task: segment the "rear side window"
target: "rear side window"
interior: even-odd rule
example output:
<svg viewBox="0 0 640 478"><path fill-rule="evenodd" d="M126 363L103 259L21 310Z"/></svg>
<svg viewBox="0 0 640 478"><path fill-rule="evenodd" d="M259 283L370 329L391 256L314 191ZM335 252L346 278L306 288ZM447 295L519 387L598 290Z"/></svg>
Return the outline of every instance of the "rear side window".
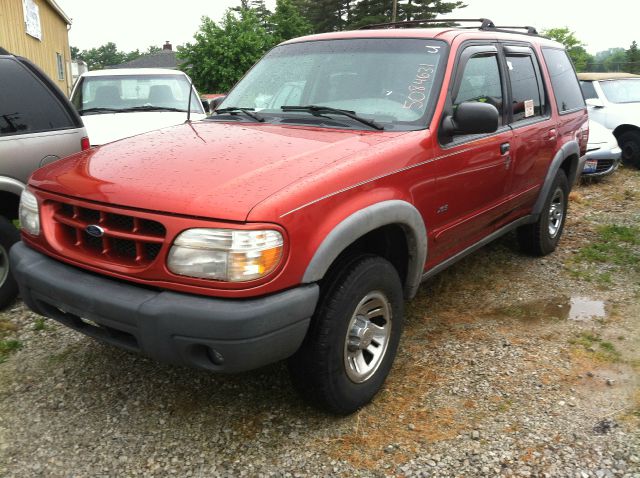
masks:
<svg viewBox="0 0 640 478"><path fill-rule="evenodd" d="M539 72L532 55L506 55L509 79L512 93L512 106L511 106L514 122L526 119L543 116L545 113L545 106L544 95Z"/></svg>
<svg viewBox="0 0 640 478"><path fill-rule="evenodd" d="M597 99L598 97L594 87L593 82L589 81L581 81L580 84L583 94L585 99Z"/></svg>
<svg viewBox="0 0 640 478"><path fill-rule="evenodd" d="M73 120L61 105L43 84L17 61L10 58L2 58L0 62L0 136L33 133L75 127Z"/></svg>
<svg viewBox="0 0 640 478"><path fill-rule="evenodd" d="M548 48L543 48L543 54L549 71L558 109L561 114L585 107L584 99L572 64L565 51L563 50Z"/></svg>

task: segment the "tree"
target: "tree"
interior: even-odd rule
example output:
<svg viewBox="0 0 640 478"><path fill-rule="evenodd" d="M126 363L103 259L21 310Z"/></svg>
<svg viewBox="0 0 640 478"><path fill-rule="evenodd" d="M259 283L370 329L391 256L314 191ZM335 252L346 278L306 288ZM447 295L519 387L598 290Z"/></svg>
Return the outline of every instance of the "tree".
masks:
<svg viewBox="0 0 640 478"><path fill-rule="evenodd" d="M147 49L146 53L144 54L154 54L158 53L162 51L162 48L159 47L154 45L150 45Z"/></svg>
<svg viewBox="0 0 640 478"><path fill-rule="evenodd" d="M97 48L93 48L89 50L84 50L77 55L77 58L86 62L88 66L89 70L98 70L113 65L121 64L126 61L127 54L118 50L116 44L112 42L108 42L108 43Z"/></svg>
<svg viewBox="0 0 640 478"><path fill-rule="evenodd" d="M640 52L638 48L637 42L634 40L630 46L630 48L626 51L626 55L627 65L626 71L630 73L640 73Z"/></svg>
<svg viewBox="0 0 640 478"><path fill-rule="evenodd" d="M291 0L277 0L275 12L268 17L268 28L274 37L274 43L279 43L297 37L309 34L312 32L311 24L303 17L298 9Z"/></svg>
<svg viewBox="0 0 640 478"><path fill-rule="evenodd" d="M563 44L565 47L578 72L585 71L587 67L593 60L593 56L588 53L585 49L586 45L576 37L574 32L570 31L566 26L562 28L554 28L540 32L542 35Z"/></svg>
<svg viewBox="0 0 640 478"><path fill-rule="evenodd" d="M74 60L78 59L80 52L79 48L75 47L76 46L71 46L70 49L71 59Z"/></svg>
<svg viewBox="0 0 640 478"><path fill-rule="evenodd" d="M274 43L274 39L260 23L259 19L251 9L244 9L239 12L227 11L219 26L209 17L202 17L202 22L199 30L195 35L193 43L188 43L178 49L178 58L185 61L180 67L188 72L199 90L205 92L224 92L229 90L244 74Z"/></svg>

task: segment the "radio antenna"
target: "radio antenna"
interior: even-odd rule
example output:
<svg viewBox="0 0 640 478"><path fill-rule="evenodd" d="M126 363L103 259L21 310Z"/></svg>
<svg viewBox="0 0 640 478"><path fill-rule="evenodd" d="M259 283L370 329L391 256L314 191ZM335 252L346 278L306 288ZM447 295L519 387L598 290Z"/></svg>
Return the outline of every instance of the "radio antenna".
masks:
<svg viewBox="0 0 640 478"><path fill-rule="evenodd" d="M188 76L190 82L189 85L189 92L187 110L187 118L186 122L190 124L191 106L191 100L193 92L193 80Z"/></svg>

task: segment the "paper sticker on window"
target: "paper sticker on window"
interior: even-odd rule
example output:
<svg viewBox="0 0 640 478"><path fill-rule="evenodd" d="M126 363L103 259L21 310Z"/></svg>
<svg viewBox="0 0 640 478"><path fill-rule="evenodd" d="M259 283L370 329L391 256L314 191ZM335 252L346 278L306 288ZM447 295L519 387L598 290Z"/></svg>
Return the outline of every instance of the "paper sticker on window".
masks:
<svg viewBox="0 0 640 478"><path fill-rule="evenodd" d="M531 100L526 100L524 101L525 111L525 118L529 117L534 116L534 104L533 100L529 99Z"/></svg>

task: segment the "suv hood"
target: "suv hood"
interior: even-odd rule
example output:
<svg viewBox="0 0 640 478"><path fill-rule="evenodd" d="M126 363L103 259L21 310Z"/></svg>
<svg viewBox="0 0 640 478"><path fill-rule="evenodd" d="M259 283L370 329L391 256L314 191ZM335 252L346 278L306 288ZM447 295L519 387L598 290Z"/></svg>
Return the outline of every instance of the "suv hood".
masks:
<svg viewBox="0 0 640 478"><path fill-rule="evenodd" d="M107 143L159 129L180 124L185 122L187 114L183 112L159 111L147 112L106 113L96 114L87 114L81 117L86 128L92 146L102 145ZM207 115L192 113L192 120L204 119Z"/></svg>
<svg viewBox="0 0 640 478"><path fill-rule="evenodd" d="M244 221L253 207L277 191L313 172L342 158L396 137L403 133L370 132L271 125L234 124L205 121L168 128L113 143L78 154L38 170L29 182L32 186L51 192L109 204L155 211L225 220Z"/></svg>

